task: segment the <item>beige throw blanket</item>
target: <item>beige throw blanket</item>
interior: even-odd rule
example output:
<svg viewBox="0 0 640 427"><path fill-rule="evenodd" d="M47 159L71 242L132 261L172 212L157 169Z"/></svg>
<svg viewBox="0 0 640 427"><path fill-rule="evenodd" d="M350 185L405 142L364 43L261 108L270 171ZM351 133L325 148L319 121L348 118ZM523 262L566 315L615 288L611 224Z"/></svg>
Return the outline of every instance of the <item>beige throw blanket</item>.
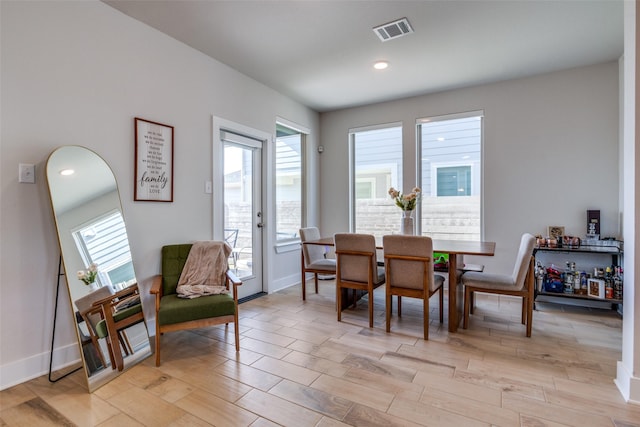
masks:
<svg viewBox="0 0 640 427"><path fill-rule="evenodd" d="M200 241L194 243L189 253L178 283L177 290L178 297L185 298L196 298L201 296L225 293L229 293L225 286L226 280L227 261L232 249L226 242L212 241Z"/></svg>

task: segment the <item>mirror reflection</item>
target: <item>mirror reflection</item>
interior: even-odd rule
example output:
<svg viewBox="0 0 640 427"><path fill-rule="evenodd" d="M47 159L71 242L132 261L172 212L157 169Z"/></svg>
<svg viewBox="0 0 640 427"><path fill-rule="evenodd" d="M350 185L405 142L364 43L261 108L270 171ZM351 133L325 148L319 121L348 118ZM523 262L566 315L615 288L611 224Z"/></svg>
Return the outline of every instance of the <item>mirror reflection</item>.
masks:
<svg viewBox="0 0 640 427"><path fill-rule="evenodd" d="M116 181L111 169L103 159L91 150L77 146L65 146L53 151L47 162L46 173L70 297L89 389L91 391L112 379L120 372L152 354L144 318Z"/></svg>

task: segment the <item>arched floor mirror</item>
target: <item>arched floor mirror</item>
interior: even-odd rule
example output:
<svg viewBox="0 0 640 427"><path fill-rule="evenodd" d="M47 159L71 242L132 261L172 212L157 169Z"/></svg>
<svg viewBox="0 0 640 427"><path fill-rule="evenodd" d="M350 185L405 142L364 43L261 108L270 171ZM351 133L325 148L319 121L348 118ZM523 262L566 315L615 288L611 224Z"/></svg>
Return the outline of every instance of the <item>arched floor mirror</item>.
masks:
<svg viewBox="0 0 640 427"><path fill-rule="evenodd" d="M63 146L53 151L47 160L46 174L63 263L80 350L90 392L113 379L121 372L148 357L152 353L137 284L116 179L109 165L96 153L84 147L76 146ZM97 265L94 280L91 264Z"/></svg>

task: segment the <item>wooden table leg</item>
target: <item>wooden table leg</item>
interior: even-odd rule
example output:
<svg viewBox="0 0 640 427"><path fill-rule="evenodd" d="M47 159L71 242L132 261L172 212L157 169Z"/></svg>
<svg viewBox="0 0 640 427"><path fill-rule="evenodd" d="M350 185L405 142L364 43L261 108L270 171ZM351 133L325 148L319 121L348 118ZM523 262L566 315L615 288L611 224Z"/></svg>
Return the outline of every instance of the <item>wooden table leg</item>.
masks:
<svg viewBox="0 0 640 427"><path fill-rule="evenodd" d="M460 321L462 317L463 293L462 284L458 284L458 262L462 264L463 262L462 255L450 254L449 257L449 267L448 271L449 289L448 295L449 311L448 328L449 332L457 332Z"/></svg>

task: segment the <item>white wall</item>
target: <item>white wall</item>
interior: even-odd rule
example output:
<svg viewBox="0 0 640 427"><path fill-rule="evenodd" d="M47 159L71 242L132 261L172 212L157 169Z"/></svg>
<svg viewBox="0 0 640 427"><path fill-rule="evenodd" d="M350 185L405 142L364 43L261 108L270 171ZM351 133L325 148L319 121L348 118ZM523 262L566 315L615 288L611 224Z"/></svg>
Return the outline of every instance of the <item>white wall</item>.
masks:
<svg viewBox="0 0 640 427"><path fill-rule="evenodd" d="M72 144L83 145L97 152L110 164L118 180L137 277L147 287L148 279L159 272L161 245L212 238L212 194L204 194L204 182L211 179L212 157L212 115L274 134L276 117L281 117L311 129L311 154L316 153L319 119L316 113L216 61L97 1L15 2L1 1L1 41L0 242L0 389L47 372L59 251L44 174L44 163L49 153L58 146ZM174 203L133 202L134 144L134 120L135 116L175 126L175 181ZM73 361L78 354L66 291L61 296L56 344L55 367ZM299 279L299 255L294 251L277 256L271 248L274 265L270 279L282 285ZM18 163L36 163L36 184L18 184L17 178ZM317 158L308 160L316 173Z"/></svg>
<svg viewBox="0 0 640 427"><path fill-rule="evenodd" d="M326 201L321 207L322 230L324 235L348 230L348 154L347 133L349 128L392 122L402 122L404 139L404 190L409 191L415 184L415 121L419 118L484 109L484 239L497 242L495 257L476 260L486 265L488 270L508 273L512 271L521 233L526 232L545 234L547 225L565 225L567 234L586 235L586 209L601 209L602 235L620 237L619 227L618 158L619 143L618 62L612 62L598 65L526 78L321 114L321 142L326 149L321 155L321 200Z"/></svg>
<svg viewBox="0 0 640 427"><path fill-rule="evenodd" d="M623 112L623 147L624 217L625 257L625 282L624 305L622 360L618 362L617 375L615 382L625 399L640 404L640 293L637 285L629 287L627 283L634 284L640 270L640 258L636 255L640 244L640 236L637 231L640 227L640 199L637 193L640 183L640 171L639 167L640 153L640 121L637 116L640 111L640 86L637 81L640 74L640 57L637 52L640 45L640 28L638 24L640 13L637 2L625 1L624 41L623 82L624 90L622 94Z"/></svg>

